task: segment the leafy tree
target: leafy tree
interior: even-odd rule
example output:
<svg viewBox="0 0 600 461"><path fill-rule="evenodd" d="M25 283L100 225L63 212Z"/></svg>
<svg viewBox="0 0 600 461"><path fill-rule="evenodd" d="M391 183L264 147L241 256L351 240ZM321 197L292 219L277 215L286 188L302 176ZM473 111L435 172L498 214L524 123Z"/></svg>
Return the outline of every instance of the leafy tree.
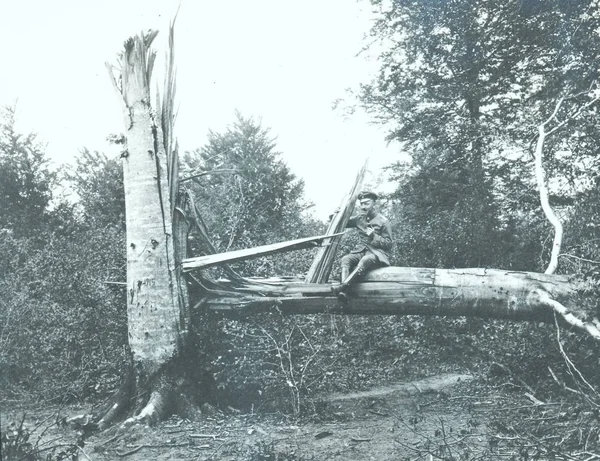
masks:
<svg viewBox="0 0 600 461"><path fill-rule="evenodd" d="M118 384L125 359L123 347L126 343L125 291L117 284L125 280L124 236L123 211L122 173L117 163L98 153L83 152L71 174L66 174L82 201L76 205L52 197L52 190L57 184L57 175L50 171L43 147L37 142L34 134L23 135L17 131L14 107L4 108L0 129L0 192L2 199L0 218L0 334L3 339L0 345L0 372L4 394L18 388L21 393L43 397L82 398L107 392ZM78 219L77 205L84 209L84 220Z"/></svg>
<svg viewBox="0 0 600 461"><path fill-rule="evenodd" d="M469 172L465 166L458 163L444 166L436 163L432 164L425 162L419 166L413 166L405 179L391 196L393 202L391 217L395 224L396 264L406 266L448 267L482 267L495 265L499 255L499 246L502 238L501 225L498 215L498 208L492 195L490 184L487 180L477 188L469 181Z"/></svg>
<svg viewBox="0 0 600 461"><path fill-rule="evenodd" d="M306 236L315 230L316 223L302 214L310 207L304 200L304 183L295 176L281 159L274 140L267 129L263 128L259 122L236 113L236 121L222 133L209 132L208 143L201 148L185 154L183 160L185 172L183 176L194 178L194 183L188 186L193 192L197 204L215 245L220 252L249 247ZM268 258L239 265L254 275L264 275L276 266L281 270L300 271L309 263L305 256L289 255L285 258ZM204 250L196 247L195 252ZM280 265L283 260L285 268Z"/></svg>
<svg viewBox="0 0 600 461"><path fill-rule="evenodd" d="M476 166L483 167L483 146L489 152L492 142L508 130L523 130L523 113L527 108L540 109L539 102L554 101L565 86L573 94L587 89L598 75L593 61L600 48L593 35L598 19L598 6L589 0L561 1L494 2L489 0L462 0L454 2L431 0L420 2L397 0L390 3L373 0L380 13L371 33L382 40L385 48L380 57L381 67L378 77L370 84L362 86L361 98L366 107L381 120L389 122L391 127L389 138L415 145L441 146L459 151ZM517 140L529 136L512 136Z"/></svg>
<svg viewBox="0 0 600 461"><path fill-rule="evenodd" d="M79 199L79 204L83 210L84 220L97 226L116 225L124 229L125 219L125 205L122 164L118 159L110 159L104 154L96 151L92 152L87 149L83 149L76 161L76 165L67 172L66 177L70 182Z"/></svg>
<svg viewBox="0 0 600 461"><path fill-rule="evenodd" d="M595 177L594 186L579 195L571 216L567 224L563 258L562 263L571 269L571 272L583 273L597 284L600 280L600 176Z"/></svg>
<svg viewBox="0 0 600 461"><path fill-rule="evenodd" d="M0 228L11 230L18 235L25 236L34 234L39 227L48 211L48 206L52 197L52 188L55 183L55 174L50 171L45 152L33 133L25 135L18 132L16 128L16 116L14 107L3 107L0 122Z"/></svg>

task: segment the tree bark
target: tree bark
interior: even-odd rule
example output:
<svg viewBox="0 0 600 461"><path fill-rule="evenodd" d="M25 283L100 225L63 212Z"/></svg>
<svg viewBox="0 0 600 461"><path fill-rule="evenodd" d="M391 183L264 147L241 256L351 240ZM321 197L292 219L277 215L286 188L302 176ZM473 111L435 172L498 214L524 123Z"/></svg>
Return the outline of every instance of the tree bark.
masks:
<svg viewBox="0 0 600 461"><path fill-rule="evenodd" d="M157 32L151 32L129 39L120 58L120 85L110 71L113 83L122 99L125 122L126 149L123 154L127 239L127 312L129 344L132 358L132 373L123 389L117 394L109 410L96 418L98 427L103 429L125 413L133 416L126 420L126 425L138 422L155 422L170 413L172 398L184 372L178 372L179 363L189 358L189 313L187 289L181 273L180 263L185 256L187 233L184 211L174 203L178 198L177 157L172 135L174 83L173 60L169 59L164 101L158 103L156 113L151 106L150 85L155 55L150 46ZM171 25L170 50L172 55L173 25Z"/></svg>
<svg viewBox="0 0 600 461"><path fill-rule="evenodd" d="M167 178L167 164L163 149L158 149L157 123L154 118L150 101L149 85L153 58L143 37L136 37L126 51L122 61L122 86L121 91L131 118L126 134L127 142L127 154L123 160L126 213L127 239L128 328L130 345L135 366L142 374L153 375L176 354L179 345L185 337L186 326L180 317L179 286L176 281L170 197Z"/></svg>

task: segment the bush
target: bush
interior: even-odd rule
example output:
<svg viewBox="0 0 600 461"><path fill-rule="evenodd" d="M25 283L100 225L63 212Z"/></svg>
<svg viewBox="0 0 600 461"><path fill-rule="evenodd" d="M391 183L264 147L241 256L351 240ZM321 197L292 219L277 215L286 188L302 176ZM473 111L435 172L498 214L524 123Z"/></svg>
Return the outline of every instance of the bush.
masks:
<svg viewBox="0 0 600 461"><path fill-rule="evenodd" d="M17 396L34 395L40 398L58 398L79 399L106 394L117 386L126 362L126 303L124 290L119 285L108 285L105 281L124 281L124 233L117 228L109 227L98 230L83 228L67 236L50 235L43 246L32 245L30 240L17 239L6 236L0 242L6 270L0 279L1 319L0 367L4 398L9 392Z"/></svg>

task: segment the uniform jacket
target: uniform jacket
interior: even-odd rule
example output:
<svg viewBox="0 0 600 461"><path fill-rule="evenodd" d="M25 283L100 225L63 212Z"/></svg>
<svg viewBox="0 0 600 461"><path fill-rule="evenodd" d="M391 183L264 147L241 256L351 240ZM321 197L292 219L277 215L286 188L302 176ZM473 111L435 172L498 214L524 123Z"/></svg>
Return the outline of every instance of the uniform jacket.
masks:
<svg viewBox="0 0 600 461"><path fill-rule="evenodd" d="M392 232L391 225L388 219L379 213L375 213L372 217L369 218L363 215L358 215L350 218L346 227L358 229L360 237L360 242L350 253L359 253L368 250L377 256L381 263L388 266L390 265L389 253L392 248ZM372 228L374 232L369 237L366 232L368 228Z"/></svg>

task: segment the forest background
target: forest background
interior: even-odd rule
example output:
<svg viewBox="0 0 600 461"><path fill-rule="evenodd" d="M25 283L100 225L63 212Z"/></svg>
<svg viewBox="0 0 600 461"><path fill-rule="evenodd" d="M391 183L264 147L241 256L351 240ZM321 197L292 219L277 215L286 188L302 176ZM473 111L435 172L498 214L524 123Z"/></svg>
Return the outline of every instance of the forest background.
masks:
<svg viewBox="0 0 600 461"><path fill-rule="evenodd" d="M379 75L354 90L357 103L388 130L388 142L400 143L411 158L388 165L393 191L381 200L382 211L391 219L394 230L394 266L451 268L480 267L543 272L548 264L554 231L541 210L532 159L540 125L559 109L547 128L566 122L546 140L543 158L550 190L550 202L566 227L558 272L576 275L595 292L600 278L600 133L598 121L598 52L600 48L600 4L590 0L497 2L488 0L372 2L378 14L368 39L381 48ZM117 389L128 361L126 312L124 198L120 159L83 149L74 166L54 170L34 133L18 133L14 106L4 106L0 122L0 398L6 405L18 402L99 402ZM213 337L206 338L216 401L240 409L257 408L300 414L315 410L310 397L322 390L361 389L373 382L426 375L458 365L486 378L510 369L513 380L536 390L538 398L578 387L578 380L564 360L565 353L592 386L599 388L598 346L588 339L565 332L562 343L556 341L555 327L473 319L314 316L290 317L266 314L246 322L218 319ZM319 234L326 225L311 216L302 181L284 164L273 133L258 120L237 113L226 130L210 133L206 144L183 154L181 175L194 198L215 246L220 252ZM295 275L307 271L313 253L306 250L233 265L244 276ZM75 190L80 199L74 203L56 192L65 187ZM189 246L199 254L203 251L192 234ZM287 369L278 365L282 351L289 362ZM118 145L122 140L116 133L110 137ZM342 252L353 243L346 239Z"/></svg>

